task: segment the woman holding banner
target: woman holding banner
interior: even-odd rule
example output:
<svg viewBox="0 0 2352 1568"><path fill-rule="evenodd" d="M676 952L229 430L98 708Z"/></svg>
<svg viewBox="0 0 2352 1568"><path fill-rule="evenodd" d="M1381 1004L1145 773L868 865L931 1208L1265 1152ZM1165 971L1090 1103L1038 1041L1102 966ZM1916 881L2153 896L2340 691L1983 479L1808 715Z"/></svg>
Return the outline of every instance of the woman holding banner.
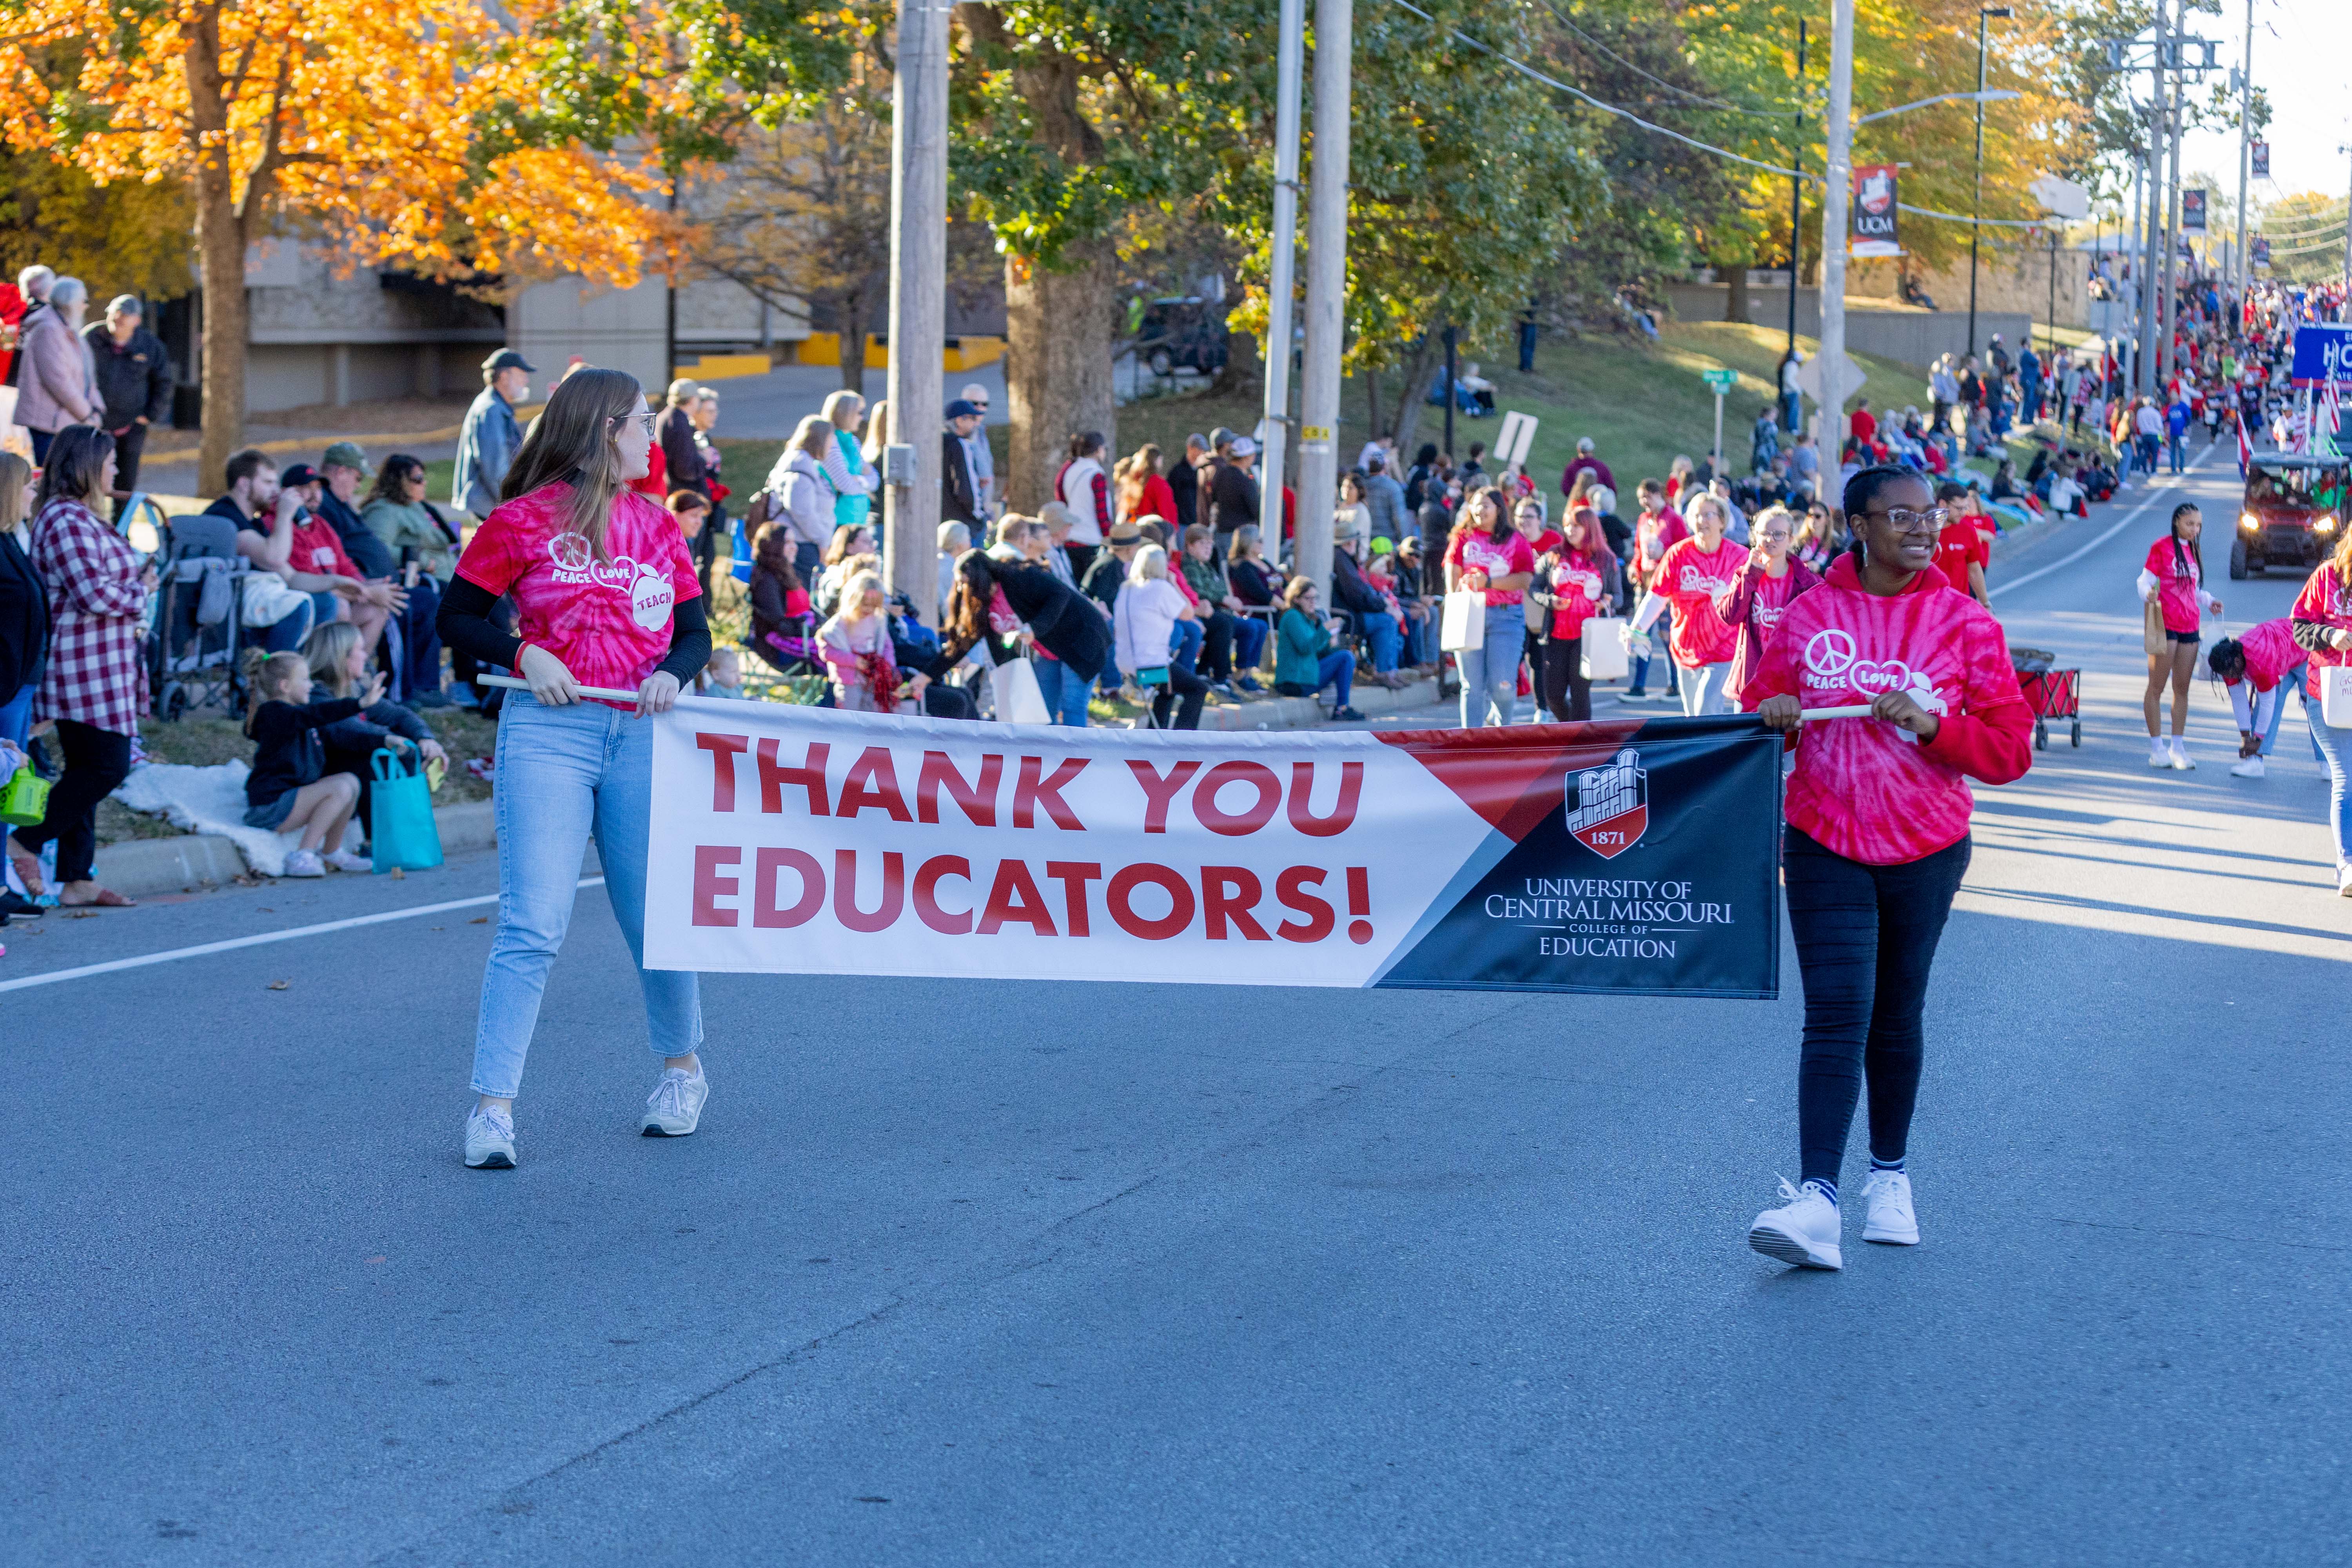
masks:
<svg viewBox="0 0 2352 1568"><path fill-rule="evenodd" d="M465 1164L476 1168L511 1168L515 1162L512 1109L547 978L571 918L583 854L593 831L611 904L639 969L652 1047L664 1065L640 1128L646 1136L691 1134L709 1090L697 1052L703 1034L695 974L642 968L653 728L644 716L667 711L712 647L698 582L681 532L663 507L626 488L647 471L653 426L639 383L620 371L584 368L560 384L519 450L501 485L501 501L468 542L438 614L442 640L484 663L519 669L529 689L508 696L499 728L494 782L500 875L499 915L481 993L472 1085L478 1100L465 1127ZM580 687L635 689L635 710L581 696ZM518 635L502 633L488 617L502 594L517 609Z"/></svg>
<svg viewBox="0 0 2352 1568"><path fill-rule="evenodd" d="M1751 1247L1791 1264L1832 1270L1842 1267L1838 1181L1859 1090L1867 1079L1872 1165L1864 1239L1908 1246L1919 1240L1905 1157L1922 1062L1924 998L1937 947L1970 856L1969 776L1997 785L2021 777L2031 764L2031 722L1999 624L1970 597L1951 592L1935 560L1942 515L1925 479L1904 468L1865 468L1847 482L1843 500L1854 547L1832 563L1822 584L1790 602L1743 696L1769 729L1794 734L1795 761L1785 795L1784 883L1805 993L1806 1016L1800 1075L1801 1185L1780 1183L1784 1205L1759 1215L1748 1236ZM1802 710L1864 704L1870 714L1801 721Z"/></svg>

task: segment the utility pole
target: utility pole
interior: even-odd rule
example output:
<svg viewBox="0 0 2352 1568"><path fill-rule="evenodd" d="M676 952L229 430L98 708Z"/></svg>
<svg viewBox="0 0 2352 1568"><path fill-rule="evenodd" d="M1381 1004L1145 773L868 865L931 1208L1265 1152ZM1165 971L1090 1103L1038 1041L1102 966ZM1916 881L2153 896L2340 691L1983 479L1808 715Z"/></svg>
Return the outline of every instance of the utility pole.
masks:
<svg viewBox="0 0 2352 1568"><path fill-rule="evenodd" d="M1278 15L1276 158L1268 290L1268 321L1265 360L1264 447L1260 461L1261 520L1270 519L1271 558L1280 557L1282 499L1289 437L1289 379L1293 334L1297 198L1301 132L1301 84L1304 46L1304 0L1280 0Z"/></svg>
<svg viewBox="0 0 2352 1568"><path fill-rule="evenodd" d="M2012 14L2010 6L1985 6L1979 8L1979 54L1975 108L1975 173L1971 211L1969 286L1967 338L1967 353L1973 356L1977 348L1978 279L1980 235L1980 220L1989 20L1993 17L2009 18Z"/></svg>
<svg viewBox="0 0 2352 1568"><path fill-rule="evenodd" d="M2344 306L2340 308L2337 319L2343 321L2352 314L2352 189L2347 189L2347 204L2346 246L2344 270L2347 297ZM2338 154L2352 153L2352 144L2339 144Z"/></svg>
<svg viewBox="0 0 2352 1568"><path fill-rule="evenodd" d="M1328 606L1339 458L1337 435L1344 341L1350 134L1352 0L1318 0L1314 77L1314 144L1308 196L1307 272L1302 389L1297 531L1293 570L1315 582L1322 603Z"/></svg>
<svg viewBox="0 0 2352 1568"><path fill-rule="evenodd" d="M1848 252L1849 205L1852 195L1852 89L1855 0L1833 0L1832 57L1826 125L1825 185L1822 216L1822 279L1821 290L1821 460L1825 481L1840 470L1845 426L1843 373L1846 356L1843 296Z"/></svg>
<svg viewBox="0 0 2352 1568"><path fill-rule="evenodd" d="M1801 251L1802 127L1802 96L1807 57L1806 20L1799 17L1797 43L1797 104L1790 145L1790 237L1786 356L1793 358L1796 349ZM1793 426L1789 432L1793 437L1797 429ZM1776 401L1780 389L1775 385Z"/></svg>
<svg viewBox="0 0 2352 1568"><path fill-rule="evenodd" d="M892 230L887 386L890 428L885 434L885 572L891 587L905 593L925 623L938 623L937 529L940 515L947 151L949 4L945 0L899 0L893 121Z"/></svg>
<svg viewBox="0 0 2352 1568"><path fill-rule="evenodd" d="M2138 362L2134 379L2135 393L2147 392L2153 377L2157 341L2157 320L2160 305L2158 255L2162 205L2164 83L2161 61L2164 46L2164 26L2159 16L2152 67L2152 97L2147 114L2147 132L2145 155L2147 172L2147 193L2140 235Z"/></svg>
<svg viewBox="0 0 2352 1568"><path fill-rule="evenodd" d="M1450 463L1454 451L1454 423L1457 402L1457 330L1450 323L1444 329L1443 339L1444 353L1444 453Z"/></svg>
<svg viewBox="0 0 2352 1568"><path fill-rule="evenodd" d="M2177 0L2175 21L2169 41L2172 80L2167 129L2168 165L2163 266L2160 277L2162 295L2156 394L2161 402L2173 372L2173 352L2178 306L2177 258L2180 232L2181 146L2185 117L2187 70L2185 24L2188 0Z"/></svg>
<svg viewBox="0 0 2352 1568"><path fill-rule="evenodd" d="M2251 79L2253 42L2253 0L2247 0L2244 62L2241 83L2241 139L2237 206L2236 250L2234 274L2241 307L2251 279L2247 252L2248 202L2251 156Z"/></svg>

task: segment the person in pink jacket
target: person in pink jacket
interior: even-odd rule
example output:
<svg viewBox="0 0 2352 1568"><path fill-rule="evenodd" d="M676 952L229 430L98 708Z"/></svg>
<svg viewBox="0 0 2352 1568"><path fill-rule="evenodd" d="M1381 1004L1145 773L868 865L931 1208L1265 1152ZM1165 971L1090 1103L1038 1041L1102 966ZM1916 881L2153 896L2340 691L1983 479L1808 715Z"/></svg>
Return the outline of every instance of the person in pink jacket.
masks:
<svg viewBox="0 0 2352 1568"><path fill-rule="evenodd" d="M1938 532L1948 520L1921 476L1885 466L1864 468L1847 482L1843 501L1857 548L1832 562L1822 584L1788 605L1742 697L1746 706L1795 743L1785 798L1784 885L1805 994L1804 1043L1799 1075L1801 1185L1780 1183L1784 1205L1759 1215L1748 1234L1754 1249L1799 1267L1842 1268L1838 1182L1859 1090L1868 1080L1871 1167L1864 1239L1909 1246L1920 1238L1905 1162L1922 1062L1924 1000L1937 947L1970 856L1971 777L1998 785L2022 776L2031 764L2031 721L2000 625L1969 596L1954 591L1935 563ZM1801 710L1866 705L1870 714L1801 722Z"/></svg>
<svg viewBox="0 0 2352 1568"><path fill-rule="evenodd" d="M88 304L87 289L79 279L59 277L51 287L47 306L26 316L20 349L25 362L21 367L16 420L30 432L37 464L46 464L51 444L60 431L79 426L96 424L103 405L96 383L93 357L79 333Z"/></svg>

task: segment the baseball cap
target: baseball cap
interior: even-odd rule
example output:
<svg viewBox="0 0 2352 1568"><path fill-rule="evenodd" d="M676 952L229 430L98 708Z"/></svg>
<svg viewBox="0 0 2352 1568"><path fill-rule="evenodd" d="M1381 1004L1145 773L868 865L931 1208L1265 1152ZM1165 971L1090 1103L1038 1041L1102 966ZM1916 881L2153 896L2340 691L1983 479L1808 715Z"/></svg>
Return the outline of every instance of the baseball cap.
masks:
<svg viewBox="0 0 2352 1568"><path fill-rule="evenodd" d="M946 410L946 417L950 419L978 416L981 410L967 399L958 398L948 405Z"/></svg>
<svg viewBox="0 0 2352 1568"><path fill-rule="evenodd" d="M116 296L109 304L106 310L109 315L130 315L143 316L143 305L139 296L129 292Z"/></svg>
<svg viewBox="0 0 2352 1568"><path fill-rule="evenodd" d="M1232 441L1229 450L1230 455L1236 458L1244 458L1255 456L1257 450L1256 444L1247 436L1236 436Z"/></svg>
<svg viewBox="0 0 2352 1568"><path fill-rule="evenodd" d="M536 367L529 363L520 353L512 349L502 349L490 355L482 365L484 371L493 373L512 369L520 369L530 374L537 374Z"/></svg>
<svg viewBox="0 0 2352 1568"><path fill-rule="evenodd" d="M1227 427L1220 426L1212 428L1208 437L1208 444L1213 449L1231 442L1235 438L1235 433Z"/></svg>
<svg viewBox="0 0 2352 1568"><path fill-rule="evenodd" d="M297 463L284 470L280 477L281 486L288 488L297 488L320 481L321 477L316 469L307 463Z"/></svg>
<svg viewBox="0 0 2352 1568"><path fill-rule="evenodd" d="M1373 538L1370 547L1371 553L1376 556L1391 552L1395 548L1393 542L1385 536Z"/></svg>
<svg viewBox="0 0 2352 1568"><path fill-rule="evenodd" d="M327 447L322 457L321 467L340 466L363 471L368 468L368 462L364 450L357 444L347 440L335 442Z"/></svg>

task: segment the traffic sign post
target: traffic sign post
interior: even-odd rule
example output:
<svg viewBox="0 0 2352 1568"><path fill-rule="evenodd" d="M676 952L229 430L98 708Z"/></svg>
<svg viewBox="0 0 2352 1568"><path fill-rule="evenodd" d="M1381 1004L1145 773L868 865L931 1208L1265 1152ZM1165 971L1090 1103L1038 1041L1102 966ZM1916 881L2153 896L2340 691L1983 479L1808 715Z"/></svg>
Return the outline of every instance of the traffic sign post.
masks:
<svg viewBox="0 0 2352 1568"><path fill-rule="evenodd" d="M1737 383L1738 375L1735 371L1726 368L1714 368L1702 371L1702 377L1713 392L1715 402L1714 438L1712 455L1712 471L1719 476L1723 469L1723 423L1725 396Z"/></svg>

